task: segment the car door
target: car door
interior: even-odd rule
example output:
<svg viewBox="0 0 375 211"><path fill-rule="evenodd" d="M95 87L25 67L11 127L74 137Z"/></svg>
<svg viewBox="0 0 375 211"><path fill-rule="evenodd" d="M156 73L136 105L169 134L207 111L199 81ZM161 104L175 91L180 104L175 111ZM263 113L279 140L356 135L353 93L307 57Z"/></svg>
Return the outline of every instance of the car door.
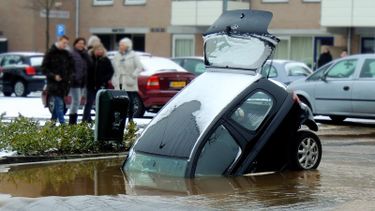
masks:
<svg viewBox="0 0 375 211"><path fill-rule="evenodd" d="M315 107L316 113L321 114L335 114L333 115L346 114L352 112L352 106L351 99L353 87L353 78L354 72L357 67L358 60L354 58L340 60L330 67L327 72L325 72L321 80L317 81L315 88Z"/></svg>
<svg viewBox="0 0 375 211"><path fill-rule="evenodd" d="M264 139L260 140L259 137L269 125L272 118L279 109L287 96L287 92L265 78L253 86L249 87L247 93L243 93L234 103L217 123L202 143L202 147L195 157L196 167L194 171L194 176L209 175L228 175L241 174L250 166L262 147L267 143L268 139ZM272 129L266 132L272 133Z"/></svg>
<svg viewBox="0 0 375 211"><path fill-rule="evenodd" d="M368 58L364 60L364 61L359 74L358 79L353 81L352 97L353 113L356 115L370 117L368 116L375 117L375 92L371 90L375 85L375 58Z"/></svg>

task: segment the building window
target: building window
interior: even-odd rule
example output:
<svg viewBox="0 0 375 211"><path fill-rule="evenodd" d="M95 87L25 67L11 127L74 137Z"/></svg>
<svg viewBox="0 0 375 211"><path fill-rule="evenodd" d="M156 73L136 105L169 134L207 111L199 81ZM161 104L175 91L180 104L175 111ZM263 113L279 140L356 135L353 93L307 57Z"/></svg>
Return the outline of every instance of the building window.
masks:
<svg viewBox="0 0 375 211"><path fill-rule="evenodd" d="M262 0L263 3L283 3L288 2L288 0Z"/></svg>
<svg viewBox="0 0 375 211"><path fill-rule="evenodd" d="M361 53L375 53L375 38L365 37L366 38L362 38L361 47Z"/></svg>
<svg viewBox="0 0 375 211"><path fill-rule="evenodd" d="M303 62L309 66L309 67L313 67L313 51L314 53L313 44L313 38L311 37L291 37L291 41L290 46L291 44L290 51L291 49L290 56L291 54L290 59L298 61Z"/></svg>
<svg viewBox="0 0 375 211"><path fill-rule="evenodd" d="M194 35L173 35L173 57L186 56L194 56L195 54L195 39Z"/></svg>
<svg viewBox="0 0 375 211"><path fill-rule="evenodd" d="M112 4L114 3L113 0L93 0L93 5L98 6L114 5Z"/></svg>
<svg viewBox="0 0 375 211"><path fill-rule="evenodd" d="M144 5L146 4L146 0L124 0L124 4L127 5Z"/></svg>

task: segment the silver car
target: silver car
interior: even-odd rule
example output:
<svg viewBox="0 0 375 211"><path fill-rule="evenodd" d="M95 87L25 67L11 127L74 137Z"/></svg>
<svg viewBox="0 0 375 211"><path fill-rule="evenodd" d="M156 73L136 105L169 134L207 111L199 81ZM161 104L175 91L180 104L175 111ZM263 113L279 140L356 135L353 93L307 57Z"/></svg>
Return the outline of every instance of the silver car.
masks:
<svg viewBox="0 0 375 211"><path fill-rule="evenodd" d="M365 118L375 118L375 93L373 90L375 86L375 54L363 54L350 56L335 60L320 68L308 78L295 81L288 86L288 90L293 90L299 97L302 101L310 107L315 115L328 115L334 121L342 121L348 117Z"/></svg>
<svg viewBox="0 0 375 211"><path fill-rule="evenodd" d="M262 67L261 74L266 77L283 83L287 85L294 81L298 79L305 78L313 73L313 72L305 63L291 60L280 60L277 59L273 60L268 60L264 66Z"/></svg>

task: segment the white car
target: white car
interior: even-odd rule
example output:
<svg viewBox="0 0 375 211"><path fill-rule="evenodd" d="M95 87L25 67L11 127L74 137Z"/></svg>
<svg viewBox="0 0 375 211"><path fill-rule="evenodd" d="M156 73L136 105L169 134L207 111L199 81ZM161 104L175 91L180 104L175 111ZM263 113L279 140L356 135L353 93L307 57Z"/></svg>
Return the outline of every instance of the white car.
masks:
<svg viewBox="0 0 375 211"><path fill-rule="evenodd" d="M341 122L347 117L370 118L375 118L375 93L373 90L375 86L375 54L364 54L349 56L339 59L333 61L320 68L310 76L308 78L295 81L288 86L288 90L294 91L303 102L309 106L315 115L327 115L334 121Z"/></svg>
<svg viewBox="0 0 375 211"><path fill-rule="evenodd" d="M305 63L291 60L282 60L276 59L274 60L268 60L261 70L261 74L266 77L283 83L287 85L296 80L303 78L305 78L313 73L313 72Z"/></svg>

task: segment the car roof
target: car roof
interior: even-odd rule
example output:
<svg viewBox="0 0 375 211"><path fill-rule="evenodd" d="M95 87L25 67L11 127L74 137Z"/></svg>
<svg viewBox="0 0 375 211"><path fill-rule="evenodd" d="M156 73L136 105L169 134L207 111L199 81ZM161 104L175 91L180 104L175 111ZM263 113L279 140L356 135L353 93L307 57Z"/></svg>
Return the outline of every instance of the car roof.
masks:
<svg viewBox="0 0 375 211"><path fill-rule="evenodd" d="M188 71L170 59L162 57L148 56L142 55L144 56L139 56L141 62L145 71L141 72L141 75L150 75L155 73L159 71L168 71L168 70L173 72L177 71L178 72L188 72Z"/></svg>
<svg viewBox="0 0 375 211"><path fill-rule="evenodd" d="M259 75L251 75L231 73L205 72L194 80L184 89L170 101L159 111L158 115L153 118L135 145L135 150L153 154L162 155L185 158L190 157L194 147L209 129L214 120L220 116L221 112L226 109L228 105L242 93L252 84L262 77ZM176 131L175 127L167 127L168 123L183 127L183 129ZM176 138L183 147L175 147L175 145L168 143L176 142ZM166 143L165 148L159 148L160 143ZM176 132L171 132L172 129Z"/></svg>
<svg viewBox="0 0 375 211"><path fill-rule="evenodd" d="M30 56L43 56L44 54L45 53L37 52L23 52L19 51L21 52L11 52L1 53L0 55L15 55Z"/></svg>

